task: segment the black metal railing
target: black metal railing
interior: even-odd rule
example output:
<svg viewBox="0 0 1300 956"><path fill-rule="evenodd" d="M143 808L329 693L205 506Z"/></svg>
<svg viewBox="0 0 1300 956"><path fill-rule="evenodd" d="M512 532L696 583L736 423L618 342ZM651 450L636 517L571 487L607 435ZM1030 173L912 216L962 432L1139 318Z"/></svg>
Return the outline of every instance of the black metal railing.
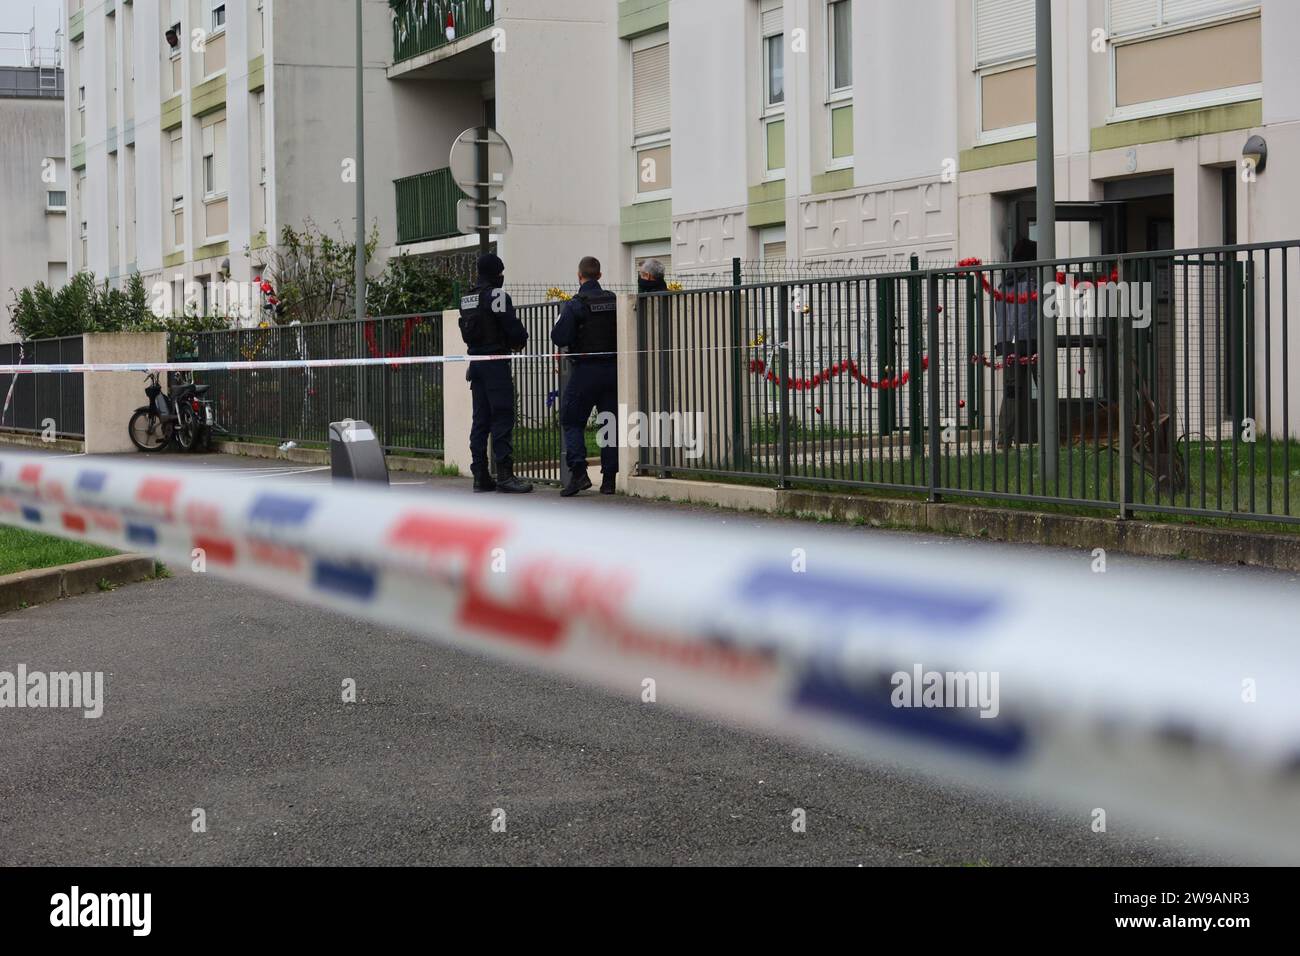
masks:
<svg viewBox="0 0 1300 956"><path fill-rule="evenodd" d="M1170 512L1286 523L1300 521L1300 454L1291 417L1289 316L1294 306L1300 243L1288 242L987 266L974 263L853 276L749 284L638 297L639 407L650 416L652 446L638 450L641 473L693 475L767 483L894 489L941 497L1034 500L1137 513ZM1054 350L1040 319L1040 289L1055 322Z"/></svg>
<svg viewBox="0 0 1300 956"><path fill-rule="evenodd" d="M530 338L523 354L537 357L515 362L514 369L516 400L516 421L513 440L516 472L532 481L559 484L561 476L562 440L559 419L563 359L548 357L555 351L549 336L563 306L560 302L518 306L517 312Z"/></svg>
<svg viewBox="0 0 1300 956"><path fill-rule="evenodd" d="M84 382L81 373L0 375L0 430L5 430L67 438L84 438ZM83 341L80 336L0 344L0 364L11 365L54 364L74 364L83 361Z"/></svg>
<svg viewBox="0 0 1300 956"><path fill-rule="evenodd" d="M234 439L327 444L329 422L351 419L364 420L373 426L386 452L441 455L443 450L443 365L384 365L242 371L215 371L198 374L195 379L212 385L219 425ZM191 333L172 333L169 337L169 356L176 361L237 361L375 358L443 354L441 313L310 324Z"/></svg>

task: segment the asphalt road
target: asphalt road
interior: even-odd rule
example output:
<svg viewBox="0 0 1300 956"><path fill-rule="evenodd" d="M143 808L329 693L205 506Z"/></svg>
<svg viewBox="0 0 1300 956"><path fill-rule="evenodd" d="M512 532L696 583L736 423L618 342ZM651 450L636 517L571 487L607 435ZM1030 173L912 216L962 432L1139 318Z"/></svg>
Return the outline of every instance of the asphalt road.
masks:
<svg viewBox="0 0 1300 956"><path fill-rule="evenodd" d="M61 711L0 710L0 864L800 864L865 865L1146 864L1219 862L1152 832L1137 833L1113 819L1104 835L1091 832L1089 821L943 787L903 773L870 768L516 669L180 569L172 578L0 616L0 669L105 671L106 709L98 721ZM285 487L328 480L328 471L210 455L167 463ZM775 528L797 540L812 535L893 537L897 534L694 508L701 523ZM938 549L965 548L980 560L1087 562L1085 553L907 534ZM526 498L497 497L503 507L613 508L650 515L680 506L590 495L565 502L551 489ZM1201 576L1239 576L1294 590L1295 575L1179 562L1192 587ZM468 494L468 481L393 475L405 494L431 483ZM1138 574L1163 562L1112 555L1111 568ZM343 679L356 680L358 702L340 701ZM806 833L790 829L793 808L807 811ZM207 832L192 832L194 809L204 810ZM505 832L493 832L493 811L505 810Z"/></svg>

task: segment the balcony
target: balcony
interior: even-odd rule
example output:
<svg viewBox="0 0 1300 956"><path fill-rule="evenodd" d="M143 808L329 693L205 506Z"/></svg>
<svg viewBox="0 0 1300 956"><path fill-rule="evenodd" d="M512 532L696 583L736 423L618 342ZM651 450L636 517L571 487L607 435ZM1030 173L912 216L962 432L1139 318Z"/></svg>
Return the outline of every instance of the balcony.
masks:
<svg viewBox="0 0 1300 956"><path fill-rule="evenodd" d="M494 11L486 10L481 0L466 3L461 0L403 0L394 7L393 32L394 65L448 48L462 48L479 44L488 38L488 34L475 38L474 44L464 44L465 40L490 29L494 23ZM447 34L449 13L455 28L450 40ZM447 49L448 54L453 56L457 49Z"/></svg>
<svg viewBox="0 0 1300 956"><path fill-rule="evenodd" d="M448 167L395 180L397 230L398 244L409 244L447 238L460 235L457 225L456 204L465 194L454 184Z"/></svg>

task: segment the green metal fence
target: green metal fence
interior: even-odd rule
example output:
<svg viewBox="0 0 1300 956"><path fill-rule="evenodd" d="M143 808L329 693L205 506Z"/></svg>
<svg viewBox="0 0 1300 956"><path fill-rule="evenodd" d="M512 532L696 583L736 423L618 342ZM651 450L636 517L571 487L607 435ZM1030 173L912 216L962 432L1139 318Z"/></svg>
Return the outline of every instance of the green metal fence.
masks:
<svg viewBox="0 0 1300 956"><path fill-rule="evenodd" d="M465 195L454 183L449 169L443 168L395 180L398 243L407 243L427 241L459 235L456 218L456 204Z"/></svg>
<svg viewBox="0 0 1300 956"><path fill-rule="evenodd" d="M394 10L393 31L394 63L399 63L448 45L457 40L489 28L494 24L494 13L480 0L407 0ZM450 40L447 34L449 15L454 29Z"/></svg>
<svg viewBox="0 0 1300 956"><path fill-rule="evenodd" d="M440 456L443 449L443 366L439 364L381 365L241 371L220 370L198 373L195 380L211 385L218 423L231 438L281 442L328 443L328 423L349 419L365 420L373 426L386 452ZM443 354L441 313L344 321L169 335L169 358L174 361L243 361L377 358Z"/></svg>
<svg viewBox="0 0 1300 956"><path fill-rule="evenodd" d="M1179 514L1300 526L1300 438L1291 375L1300 241L1121 254L1097 259L986 265L971 262L943 268L752 283L720 287L638 297L639 406L657 425L637 455L640 474L800 486L901 490L948 498L1031 501L1135 514ZM1049 290L1049 316L1039 316L1039 290Z"/></svg>

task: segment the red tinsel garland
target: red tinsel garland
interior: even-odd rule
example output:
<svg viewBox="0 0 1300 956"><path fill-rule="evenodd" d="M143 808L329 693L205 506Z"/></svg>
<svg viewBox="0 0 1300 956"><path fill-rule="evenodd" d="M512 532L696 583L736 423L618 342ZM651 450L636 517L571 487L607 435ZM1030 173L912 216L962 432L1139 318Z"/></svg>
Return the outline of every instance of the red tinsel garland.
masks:
<svg viewBox="0 0 1300 956"><path fill-rule="evenodd" d="M406 320L401 338L397 350L381 353L374 331L374 320L366 321L363 330L368 352L371 358L391 358L404 357L408 354L414 329L419 322L418 318L413 317Z"/></svg>
<svg viewBox="0 0 1300 956"><path fill-rule="evenodd" d="M911 381L911 371L904 371L899 375L875 381L862 374L856 362L850 359L835 363L810 378L787 378L779 381L779 377L776 372L768 369L764 360L755 358L750 361L749 370L752 374L763 375L768 382L797 392L810 391L830 382L834 378L848 374L862 384L870 388L881 390L894 390L905 386ZM927 370L929 365L928 356L923 356L921 363L922 372Z"/></svg>
<svg viewBox="0 0 1300 956"><path fill-rule="evenodd" d="M1027 304L1038 299L1037 291L1021 293L1017 295L1010 295L993 287L987 276L982 273L978 273L983 289L997 301L1002 302L1010 301L1014 304ZM1084 287L1117 282L1119 277L1117 268L1113 268L1110 276L1102 278L1095 283L1091 280L1074 281L1071 277L1070 282L1072 288ZM956 265L960 268L982 265L982 260L976 257L960 260ZM1064 284L1067 280L1067 273L1058 271L1055 275L1057 284Z"/></svg>

